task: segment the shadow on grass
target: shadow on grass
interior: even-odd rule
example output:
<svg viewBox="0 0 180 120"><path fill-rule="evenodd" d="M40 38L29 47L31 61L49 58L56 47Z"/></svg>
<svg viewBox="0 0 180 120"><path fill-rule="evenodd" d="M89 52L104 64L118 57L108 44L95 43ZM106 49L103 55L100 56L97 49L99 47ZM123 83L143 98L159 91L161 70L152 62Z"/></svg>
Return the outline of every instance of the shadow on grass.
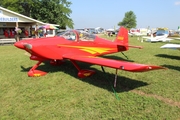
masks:
<svg viewBox="0 0 180 120"><path fill-rule="evenodd" d="M77 74L78 72L76 68L74 67L70 61L66 61L65 63L59 66L52 66L48 63L50 62L45 62L45 64L39 66L37 69L40 70L47 72L58 72L60 71L70 75L73 77L78 79L82 81L90 84L107 90L111 92L114 92L112 88L114 84L114 82L115 74L111 74L107 72L105 74L104 72L94 68L90 68L91 64L84 63L80 62L77 62L79 66L83 69L88 69L96 71L96 73L90 77L84 78L83 79L79 78L78 78ZM117 81L116 88L114 88L116 92L124 92L135 89L136 88L148 85L146 82L144 82L118 75ZM32 67L25 68L22 66L21 65L22 71L23 72L28 72L31 68ZM119 72L120 74L120 71Z"/></svg>
<svg viewBox="0 0 180 120"><path fill-rule="evenodd" d="M133 60L129 60L128 57L129 56L127 56L123 53L119 53L117 54L122 54L123 57L115 56L117 55L113 55L101 56L104 58L116 60L121 60L131 62L135 62Z"/></svg>
<svg viewBox="0 0 180 120"><path fill-rule="evenodd" d="M172 59L180 60L180 56L176 56L164 54L159 54L154 56L160 57Z"/></svg>
<svg viewBox="0 0 180 120"><path fill-rule="evenodd" d="M180 71L180 66L176 66L168 65L162 65L163 67L167 67L166 68L175 70Z"/></svg>
<svg viewBox="0 0 180 120"><path fill-rule="evenodd" d="M175 39L169 43L171 44L179 44L180 42L180 40L173 38L171 39Z"/></svg>

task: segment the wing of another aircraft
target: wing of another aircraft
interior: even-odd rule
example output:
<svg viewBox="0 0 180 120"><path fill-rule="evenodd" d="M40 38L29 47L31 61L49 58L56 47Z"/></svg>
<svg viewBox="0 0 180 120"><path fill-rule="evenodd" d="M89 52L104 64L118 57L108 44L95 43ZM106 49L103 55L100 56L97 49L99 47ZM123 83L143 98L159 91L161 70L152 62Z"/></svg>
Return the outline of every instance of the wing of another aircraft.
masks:
<svg viewBox="0 0 180 120"><path fill-rule="evenodd" d="M180 45L178 44L166 44L160 47L161 48L165 48L172 49L176 49L180 50Z"/></svg>
<svg viewBox="0 0 180 120"><path fill-rule="evenodd" d="M144 37L141 38L145 39L151 39L151 37L149 37L144 36Z"/></svg>
<svg viewBox="0 0 180 120"><path fill-rule="evenodd" d="M129 62L117 60L115 60L103 58L91 56L81 56L73 55L67 54L69 55L64 55L63 57L71 60L75 60L83 62L85 62L98 65L103 66L104 66L117 69L133 72L142 72L158 69L165 69L162 67L158 66L154 66L141 64Z"/></svg>
<svg viewBox="0 0 180 120"><path fill-rule="evenodd" d="M142 37L142 39L146 39L147 42L164 42L169 41L170 43L171 40L175 40L174 39L163 37Z"/></svg>
<svg viewBox="0 0 180 120"><path fill-rule="evenodd" d="M173 40L175 39L167 38L161 38L157 40L164 42L169 41L169 43L172 39Z"/></svg>

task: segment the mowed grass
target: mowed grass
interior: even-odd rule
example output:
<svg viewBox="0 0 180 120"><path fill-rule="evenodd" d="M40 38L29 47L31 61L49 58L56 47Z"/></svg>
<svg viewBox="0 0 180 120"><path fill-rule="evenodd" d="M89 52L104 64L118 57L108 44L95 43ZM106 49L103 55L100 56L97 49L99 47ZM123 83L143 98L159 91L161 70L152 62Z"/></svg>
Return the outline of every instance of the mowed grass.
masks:
<svg viewBox="0 0 180 120"><path fill-rule="evenodd" d="M71 62L67 61L61 66L52 66L47 62L40 65L38 69L48 72L47 76L37 77L28 77L27 73L32 66L37 62L35 61L30 61L28 56L25 51L18 49L11 45L0 46L0 59L1 57L0 67L0 120L7 120L11 119L20 120L24 119L29 120L37 119L48 120L52 119L55 120L86 120L113 119L118 120L131 119L136 120L143 119L176 120L180 119L180 51L167 49L160 49L160 46L167 44L162 42L156 43L141 42L135 37L129 37L129 45L143 46L143 49L129 48L131 49L123 53L128 57L128 59L120 53L113 54L104 56L107 58L122 60L145 64L162 66L168 68L165 70L161 70L139 73L135 73L124 71L118 71L117 87L112 90L115 74L115 69L104 67L106 73L103 73L100 66L83 63L78 63L81 68L92 69L97 73L90 77L82 79L78 78L76 69ZM180 43L180 41L175 40L170 43ZM107 38L111 40L115 38Z"/></svg>

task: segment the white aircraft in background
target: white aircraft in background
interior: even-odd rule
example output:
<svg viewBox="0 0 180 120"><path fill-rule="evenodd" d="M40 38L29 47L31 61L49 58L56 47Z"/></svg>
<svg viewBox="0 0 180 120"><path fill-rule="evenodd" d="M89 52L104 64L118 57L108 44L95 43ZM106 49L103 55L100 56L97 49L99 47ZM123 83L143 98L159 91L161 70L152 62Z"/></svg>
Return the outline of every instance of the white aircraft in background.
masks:
<svg viewBox="0 0 180 120"><path fill-rule="evenodd" d="M137 37L142 36L143 36L147 34L147 33L146 31L144 35L144 29L142 28L137 28L139 29L133 28L131 29L130 29L128 34L131 36L139 36Z"/></svg>
<svg viewBox="0 0 180 120"><path fill-rule="evenodd" d="M144 35L139 32L129 32L131 33L127 33L131 36L142 36Z"/></svg>
<svg viewBox="0 0 180 120"><path fill-rule="evenodd" d="M137 37L137 41L138 40L142 39L142 37L147 35L148 29L144 28L140 28L136 29L137 28L133 28L130 30L129 31L128 35L132 37L135 36Z"/></svg>
<svg viewBox="0 0 180 120"><path fill-rule="evenodd" d="M153 37L152 33L151 36L152 37L142 37L142 39L146 39L146 41L151 42L164 42L169 41L169 43L172 39L173 40L175 39L167 38L169 34L169 32L167 28L159 28L156 33L156 37Z"/></svg>
<svg viewBox="0 0 180 120"><path fill-rule="evenodd" d="M162 46L159 48L163 48L174 49L180 50L180 44L166 44Z"/></svg>

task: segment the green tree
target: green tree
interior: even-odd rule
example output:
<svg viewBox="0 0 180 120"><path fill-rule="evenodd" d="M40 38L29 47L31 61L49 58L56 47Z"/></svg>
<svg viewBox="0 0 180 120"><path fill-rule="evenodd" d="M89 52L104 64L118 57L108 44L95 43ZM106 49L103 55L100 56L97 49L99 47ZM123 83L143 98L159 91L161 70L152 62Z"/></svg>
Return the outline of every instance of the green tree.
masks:
<svg viewBox="0 0 180 120"><path fill-rule="evenodd" d="M13 11L27 16L41 21L47 23L57 24L60 25L61 28L67 28L65 27L73 28L74 22L73 24L73 20L70 17L70 15L72 12L70 8L69 8L72 3L66 0L1 0L0 5L3 7Z"/></svg>
<svg viewBox="0 0 180 120"><path fill-rule="evenodd" d="M19 0L0 0L0 6L13 11L19 13L20 13L19 8Z"/></svg>
<svg viewBox="0 0 180 120"><path fill-rule="evenodd" d="M68 0L38 0L40 1L36 0L32 0L34 1L34 4L32 6L31 13L31 17L42 21L48 23L59 24L61 28L66 28L67 25L69 28L73 28L73 21L70 17L70 15L72 12L69 8L72 3L67 1Z"/></svg>
<svg viewBox="0 0 180 120"><path fill-rule="evenodd" d="M133 11L130 11L125 13L125 18L124 16L123 21L118 23L118 26L123 26L127 28L128 29L135 28L137 24L136 23L136 16Z"/></svg>

